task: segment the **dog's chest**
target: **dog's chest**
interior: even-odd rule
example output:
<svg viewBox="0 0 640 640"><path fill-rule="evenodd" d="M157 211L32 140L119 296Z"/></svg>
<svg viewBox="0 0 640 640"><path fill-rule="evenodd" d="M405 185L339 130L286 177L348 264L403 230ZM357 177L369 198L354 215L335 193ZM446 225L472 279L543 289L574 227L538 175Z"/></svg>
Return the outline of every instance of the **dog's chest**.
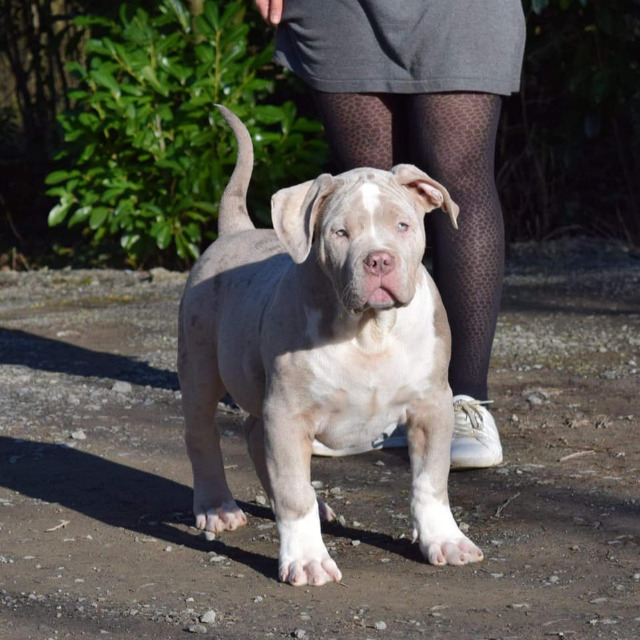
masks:
<svg viewBox="0 0 640 640"><path fill-rule="evenodd" d="M317 351L308 364L309 377L308 394L318 416L317 427L325 443L340 446L376 436L392 423L405 421L407 409L413 401L428 394L434 370L438 365L433 356L436 337L428 318L423 318L418 331L401 331L402 327L376 344L363 347L362 342L356 340L338 344L328 345Z"/></svg>

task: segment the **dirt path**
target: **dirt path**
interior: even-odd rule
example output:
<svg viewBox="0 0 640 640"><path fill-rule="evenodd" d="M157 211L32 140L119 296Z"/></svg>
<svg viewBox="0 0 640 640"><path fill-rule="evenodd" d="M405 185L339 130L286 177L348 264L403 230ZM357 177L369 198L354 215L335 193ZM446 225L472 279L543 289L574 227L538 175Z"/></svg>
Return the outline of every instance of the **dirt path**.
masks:
<svg viewBox="0 0 640 640"><path fill-rule="evenodd" d="M339 560L345 583L314 589L286 587L276 581L277 540L275 526L239 435L240 414L229 410L220 416L228 472L234 492L250 515L248 527L208 543L190 527L190 470L182 442L179 397L175 373L175 318L184 275L157 271L147 274L106 271L0 274L0 639L56 638L179 638L190 632L221 639L288 638L362 640L380 638L640 638L640 494L639 489L640 263L616 247L555 245L544 252L519 247L511 261L492 368L492 388L505 451L505 464L497 469L451 474L450 493L456 516L485 551L484 564L460 568L435 568L423 563L410 539L408 512L409 469L406 451L380 452L339 460L313 459L313 478L322 483L318 490L341 516L341 522L324 527L325 541ZM201 622L202 615L214 611L214 622Z"/></svg>

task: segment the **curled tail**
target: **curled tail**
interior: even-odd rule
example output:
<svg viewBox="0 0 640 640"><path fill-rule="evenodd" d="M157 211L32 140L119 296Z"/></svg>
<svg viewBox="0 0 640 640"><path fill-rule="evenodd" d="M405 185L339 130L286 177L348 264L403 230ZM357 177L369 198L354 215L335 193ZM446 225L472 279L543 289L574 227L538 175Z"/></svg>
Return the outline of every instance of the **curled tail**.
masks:
<svg viewBox="0 0 640 640"><path fill-rule="evenodd" d="M231 128L237 141L237 158L235 167L231 177L225 189L220 203L218 221L218 236L227 235L241 231L255 229L247 211L246 196L253 168L253 144L249 133L242 121L232 112L224 106L218 104L217 107L225 120Z"/></svg>

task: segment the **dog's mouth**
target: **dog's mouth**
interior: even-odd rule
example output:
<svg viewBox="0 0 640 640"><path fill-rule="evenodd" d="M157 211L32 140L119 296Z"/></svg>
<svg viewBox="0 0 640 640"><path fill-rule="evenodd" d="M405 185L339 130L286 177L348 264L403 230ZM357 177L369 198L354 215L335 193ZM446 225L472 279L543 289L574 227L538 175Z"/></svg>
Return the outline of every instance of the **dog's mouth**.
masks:
<svg viewBox="0 0 640 640"><path fill-rule="evenodd" d="M351 311L355 313L361 313L367 310L381 310L406 306L409 301L404 299L391 288L381 284L370 288L361 296L355 297L348 300L344 300L345 306Z"/></svg>
<svg viewBox="0 0 640 640"><path fill-rule="evenodd" d="M366 308L373 308L375 309L392 307L396 305L398 301L391 291L384 287L380 286L372 291L367 298L365 305Z"/></svg>

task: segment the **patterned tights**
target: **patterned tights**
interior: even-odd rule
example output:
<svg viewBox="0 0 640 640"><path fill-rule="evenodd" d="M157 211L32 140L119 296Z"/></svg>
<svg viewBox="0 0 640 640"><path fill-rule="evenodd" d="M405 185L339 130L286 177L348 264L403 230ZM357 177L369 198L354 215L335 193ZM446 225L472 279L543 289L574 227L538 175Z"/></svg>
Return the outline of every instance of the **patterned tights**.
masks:
<svg viewBox="0 0 640 640"><path fill-rule="evenodd" d="M454 93L403 95L389 94L340 94L316 92L315 98L324 125L336 170L343 171L362 166L390 169L395 163L408 162L415 164L444 185L460 207L459 228L456 232L450 225L448 216L435 212L427 217L428 241L432 241L435 279L447 311L452 333L452 354L449 372L450 383L454 394L466 394L480 400L487 400L487 374L501 296L504 258L504 238L502 214L494 179L495 140L502 100L497 95L478 93Z"/></svg>

